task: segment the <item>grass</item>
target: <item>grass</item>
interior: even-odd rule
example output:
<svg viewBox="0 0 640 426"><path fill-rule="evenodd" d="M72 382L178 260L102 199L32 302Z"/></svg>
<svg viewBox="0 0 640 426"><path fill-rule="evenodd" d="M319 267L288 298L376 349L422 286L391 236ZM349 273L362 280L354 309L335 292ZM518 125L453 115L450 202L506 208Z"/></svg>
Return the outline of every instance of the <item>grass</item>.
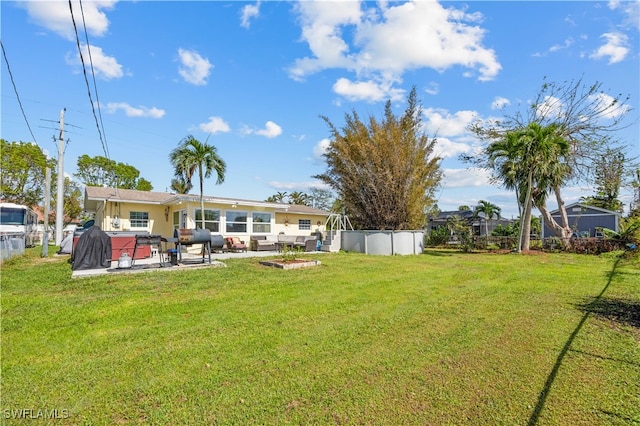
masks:
<svg viewBox="0 0 640 426"><path fill-rule="evenodd" d="M65 424L364 424L591 425L640 424L640 262L630 259L558 254L528 255L467 254L434 250L419 256L372 256L340 253L315 256L323 263L318 267L286 271L259 265L257 258L227 260L228 268L218 268L70 279L71 271L64 258L39 258L35 249L2 265L2 418L7 423L16 415L59 414Z"/></svg>

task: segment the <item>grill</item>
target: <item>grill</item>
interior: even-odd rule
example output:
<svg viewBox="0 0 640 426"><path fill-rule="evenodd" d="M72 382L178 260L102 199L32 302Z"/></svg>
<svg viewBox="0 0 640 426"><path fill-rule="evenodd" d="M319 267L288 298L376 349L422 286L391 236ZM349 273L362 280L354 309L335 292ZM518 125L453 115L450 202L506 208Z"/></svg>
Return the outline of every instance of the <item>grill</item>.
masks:
<svg viewBox="0 0 640 426"><path fill-rule="evenodd" d="M152 247L154 246L157 248L160 259L160 265L162 266L164 262L164 257L162 253L162 246L161 248L162 239L161 235L137 234L135 237L135 244L132 261L131 265L133 266L136 258L136 254L138 247L143 246L148 246Z"/></svg>
<svg viewBox="0 0 640 426"><path fill-rule="evenodd" d="M209 255L209 263L211 263L211 232L207 229L175 229L174 234L174 239L176 239L176 246L181 261L181 252L182 246L190 246L196 244L203 244L207 249L206 251ZM205 250L202 250L202 261L204 264L205 256Z"/></svg>

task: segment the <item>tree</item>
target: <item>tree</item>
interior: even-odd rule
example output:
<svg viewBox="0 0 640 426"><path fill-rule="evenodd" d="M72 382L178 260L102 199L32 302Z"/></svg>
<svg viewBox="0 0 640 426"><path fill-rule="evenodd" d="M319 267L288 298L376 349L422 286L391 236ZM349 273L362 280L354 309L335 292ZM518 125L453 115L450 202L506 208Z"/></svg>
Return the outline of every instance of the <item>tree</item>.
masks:
<svg viewBox="0 0 640 426"><path fill-rule="evenodd" d="M180 194L187 194L193 187L192 183L186 179L184 175L174 177L171 181L171 188L175 193Z"/></svg>
<svg viewBox="0 0 640 426"><path fill-rule="evenodd" d="M63 228L67 225L80 217L83 211L82 200L83 193L77 183L73 181L68 177L65 177L64 182L63 205ZM56 218L56 198L51 198L51 210L49 213L49 225L55 230Z"/></svg>
<svg viewBox="0 0 640 426"><path fill-rule="evenodd" d="M311 207L322 210L327 211L331 211L335 200L333 193L329 189L315 188L315 187L310 189L309 199L308 200Z"/></svg>
<svg viewBox="0 0 640 426"><path fill-rule="evenodd" d="M506 115L500 120L474 123L468 128L484 142L491 143L505 138L507 134L522 131L536 122L542 129L552 125L556 127L556 136L565 140L569 147L566 157L566 164L548 164L550 173L555 166L558 174L555 179L548 179L548 192L539 192L536 206L541 212L546 224L567 243L571 234L571 229L566 218L566 211L561 189L565 185L570 182L584 181L594 170L594 160L602 157L608 149L616 149L623 152L628 148L611 137L617 132L629 126L624 120L631 109L627 104L629 97L623 98L622 95L612 96L601 90L602 83L597 82L591 86L585 85L580 79L559 83L549 82L545 80L535 100L528 106L525 114L519 111L512 115ZM555 221L546 206L546 198L549 192L554 192L561 218L560 224ZM493 169L489 155L486 150L479 157L462 157L484 168ZM518 163L512 163L512 173L518 168ZM528 188L515 186L516 190ZM521 194L517 194L519 201L525 201L521 199ZM508 185L514 185L515 181L509 181ZM504 175L509 179L516 177Z"/></svg>
<svg viewBox="0 0 640 426"><path fill-rule="evenodd" d="M287 192L277 192L276 194L269 197L265 200L267 202L284 203L288 196Z"/></svg>
<svg viewBox="0 0 640 426"><path fill-rule="evenodd" d="M458 211L471 211L471 208L467 205L461 205L458 207Z"/></svg>
<svg viewBox="0 0 640 426"><path fill-rule="evenodd" d="M289 204L300 205L304 205L308 206L309 201L309 197L310 196L305 193L299 191L295 191L290 194L289 195Z"/></svg>
<svg viewBox="0 0 640 426"><path fill-rule="evenodd" d="M589 205L622 213L623 211L623 203L618 199L619 193L623 178L625 161L626 162L624 153L608 148L605 153L601 158L594 160L595 169L594 174L596 189L596 195L582 198L582 202Z"/></svg>
<svg viewBox="0 0 640 426"><path fill-rule="evenodd" d="M101 186L114 187L126 189L133 189L145 191L151 191L153 188L149 181L141 177L139 170L132 166L127 164L118 162L102 156L91 157L85 154L78 158L77 163L77 172L73 175L79 178L82 183L88 186Z"/></svg>
<svg viewBox="0 0 640 426"><path fill-rule="evenodd" d="M525 128L508 132L502 139L492 142L485 150L483 154L488 160L488 164L495 180L501 182L506 188L515 190L520 212L520 233L518 245L518 251L529 250L531 217L534 204L541 210L546 208L546 199L549 192L554 188L561 186L568 177L570 169L565 161L569 151L569 145L566 140L559 136L558 126L553 124L545 127L535 122L530 124Z"/></svg>
<svg viewBox="0 0 640 426"><path fill-rule="evenodd" d="M216 184L220 184L224 182L226 169L226 165L222 158L219 156L215 147L201 142L188 134L170 154L169 158L174 168L176 177L183 176L186 178L187 182L191 183L192 178L197 170L199 180L201 215L201 229L205 228L204 200L203 189L204 178L209 178L215 171L216 177Z"/></svg>
<svg viewBox="0 0 640 426"><path fill-rule="evenodd" d="M316 177L328 185L338 194L354 226L361 229L421 229L425 223L425 209L434 203L433 195L441 179L440 160L433 152L436 141L422 133L421 110L414 87L409 95L405 112L399 118L393 115L390 101L386 102L383 119L379 121L372 117L365 124L355 111L345 115L346 124L340 129L336 128L327 117L322 117L331 130L332 140L324 156L327 163L327 172Z"/></svg>
<svg viewBox="0 0 640 426"><path fill-rule="evenodd" d="M474 209L474 215L477 216L481 213L483 214L485 223L485 236L489 237L489 231L488 224L490 220L492 220L495 215L498 219L500 218L501 208L496 205L484 200L480 200L478 205Z"/></svg>
<svg viewBox="0 0 640 426"><path fill-rule="evenodd" d="M47 159L41 148L34 143L20 142L9 142L0 138L0 167L1 171L0 178L0 199L7 201L32 207L38 205L42 200L44 194L45 178L45 170L47 166L55 170L55 159Z"/></svg>

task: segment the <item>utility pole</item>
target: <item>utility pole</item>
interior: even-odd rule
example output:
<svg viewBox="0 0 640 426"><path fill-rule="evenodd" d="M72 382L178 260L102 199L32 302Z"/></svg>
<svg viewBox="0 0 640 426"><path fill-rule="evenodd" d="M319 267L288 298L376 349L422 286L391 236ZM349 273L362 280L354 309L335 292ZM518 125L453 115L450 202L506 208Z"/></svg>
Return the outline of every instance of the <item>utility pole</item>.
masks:
<svg viewBox="0 0 640 426"><path fill-rule="evenodd" d="M51 169L48 167L46 167L45 172L45 193L44 220L44 228L42 244L42 253L41 257L48 257L49 232L49 224L50 202L51 176Z"/></svg>
<svg viewBox="0 0 640 426"><path fill-rule="evenodd" d="M60 245L62 240L64 216L63 210L64 194L64 114L67 108L61 109L59 122L60 130L58 141L58 172L57 181L56 214L55 244Z"/></svg>

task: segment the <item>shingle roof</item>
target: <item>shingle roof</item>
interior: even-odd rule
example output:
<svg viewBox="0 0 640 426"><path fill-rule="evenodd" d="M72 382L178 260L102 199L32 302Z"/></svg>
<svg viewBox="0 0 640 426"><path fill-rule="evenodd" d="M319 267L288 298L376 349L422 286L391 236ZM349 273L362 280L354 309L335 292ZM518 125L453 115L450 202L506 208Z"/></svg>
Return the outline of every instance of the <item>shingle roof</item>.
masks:
<svg viewBox="0 0 640 426"><path fill-rule="evenodd" d="M173 194L161 192L142 191L136 190L113 188L86 186L85 189L87 199L92 200L103 200L107 199L112 201L117 200L160 204L168 200L174 196Z"/></svg>
<svg viewBox="0 0 640 426"><path fill-rule="evenodd" d="M285 208L287 213L295 214L320 215L329 215L329 212L318 209L304 205L288 204L283 204L282 207L283 211Z"/></svg>
<svg viewBox="0 0 640 426"><path fill-rule="evenodd" d="M199 200L199 195L195 194L177 194L162 192L143 191L126 189L89 186L85 186L85 208L90 209L94 207L91 202L106 200L113 201L133 202L155 204L162 204L187 199ZM210 202L219 202L233 204L263 205L284 212L295 214L327 215L330 213L317 209L302 205L285 204L260 201L219 197L211 197L205 195L205 201Z"/></svg>

